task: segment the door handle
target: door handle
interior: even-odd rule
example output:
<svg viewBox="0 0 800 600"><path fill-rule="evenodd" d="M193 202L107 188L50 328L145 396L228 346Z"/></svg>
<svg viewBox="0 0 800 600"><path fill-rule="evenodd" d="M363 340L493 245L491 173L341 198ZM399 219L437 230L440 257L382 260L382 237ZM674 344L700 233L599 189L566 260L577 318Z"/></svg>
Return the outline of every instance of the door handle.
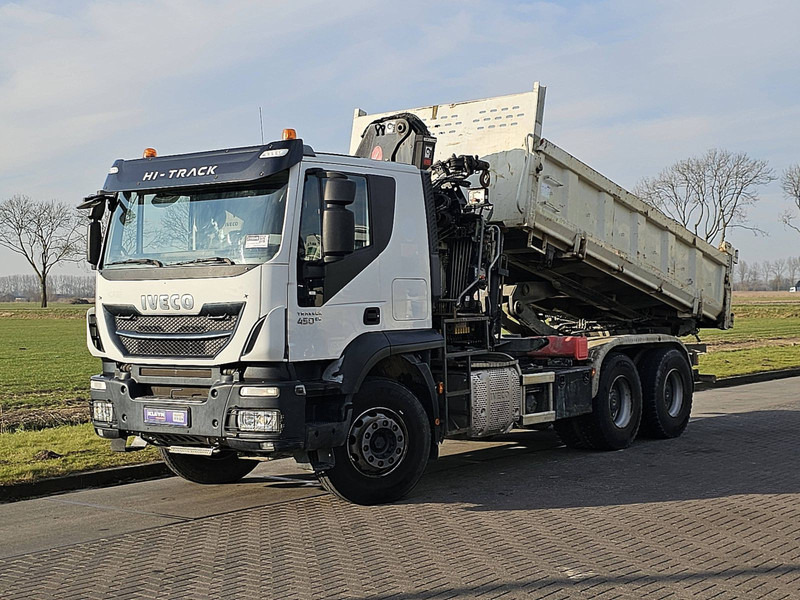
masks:
<svg viewBox="0 0 800 600"><path fill-rule="evenodd" d="M380 324L380 307L369 307L364 310L363 321L364 325L375 325Z"/></svg>

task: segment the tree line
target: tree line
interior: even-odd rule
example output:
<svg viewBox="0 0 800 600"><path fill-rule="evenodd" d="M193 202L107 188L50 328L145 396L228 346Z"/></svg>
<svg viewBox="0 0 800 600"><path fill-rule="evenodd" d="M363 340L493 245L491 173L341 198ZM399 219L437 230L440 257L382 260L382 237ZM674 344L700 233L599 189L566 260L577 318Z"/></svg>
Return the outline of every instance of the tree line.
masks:
<svg viewBox="0 0 800 600"><path fill-rule="evenodd" d="M49 298L74 299L90 299L94 297L95 289L95 277L91 275L70 275L54 274L49 276L47 282ZM0 301L11 302L19 299L27 301L41 301L41 287L39 278L35 275L12 275L0 277Z"/></svg>
<svg viewBox="0 0 800 600"><path fill-rule="evenodd" d="M800 277L800 256L780 259L748 262L741 259L735 267L733 277L733 289L751 291L785 291L797 284Z"/></svg>

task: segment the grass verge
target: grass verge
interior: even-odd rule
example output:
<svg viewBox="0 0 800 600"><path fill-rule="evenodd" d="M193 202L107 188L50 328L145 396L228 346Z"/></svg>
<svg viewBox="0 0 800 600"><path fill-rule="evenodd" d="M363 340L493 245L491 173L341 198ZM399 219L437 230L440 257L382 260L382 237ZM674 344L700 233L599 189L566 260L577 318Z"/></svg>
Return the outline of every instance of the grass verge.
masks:
<svg viewBox="0 0 800 600"><path fill-rule="evenodd" d="M4 340L0 347L0 404L7 409L19 407L39 407L61 405L77 396L88 397L88 385L89 377L100 370L100 361L89 354L85 341L85 325L83 319L62 318L54 316L30 319L14 317L0 318L0 339Z"/></svg>
<svg viewBox="0 0 800 600"><path fill-rule="evenodd" d="M64 426L35 431L26 431L0 434L0 485L7 485L84 471L153 461L158 459L158 453L155 448L149 447L141 451L126 453L111 452L108 441L98 437L90 424L71 426Z"/></svg>

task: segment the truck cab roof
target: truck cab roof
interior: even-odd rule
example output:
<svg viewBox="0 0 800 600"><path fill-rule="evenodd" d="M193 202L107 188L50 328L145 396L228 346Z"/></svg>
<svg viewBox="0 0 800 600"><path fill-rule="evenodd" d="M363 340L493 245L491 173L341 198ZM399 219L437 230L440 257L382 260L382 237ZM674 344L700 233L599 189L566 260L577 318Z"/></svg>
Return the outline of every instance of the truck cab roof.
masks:
<svg viewBox="0 0 800 600"><path fill-rule="evenodd" d="M354 168L379 168L390 171L419 172L413 165L355 157L350 155L331 153L317 153L301 140L284 140L262 145L126 160L118 159L110 169L102 191L111 192L200 186L204 185L238 183L261 180L275 173L289 168L300 161L333 163Z"/></svg>
<svg viewBox="0 0 800 600"><path fill-rule="evenodd" d="M260 180L287 169L301 161L304 156L314 156L313 149L304 145L301 139L270 142L262 146L253 146L129 160L118 159L110 168L102 192L131 191L247 182Z"/></svg>

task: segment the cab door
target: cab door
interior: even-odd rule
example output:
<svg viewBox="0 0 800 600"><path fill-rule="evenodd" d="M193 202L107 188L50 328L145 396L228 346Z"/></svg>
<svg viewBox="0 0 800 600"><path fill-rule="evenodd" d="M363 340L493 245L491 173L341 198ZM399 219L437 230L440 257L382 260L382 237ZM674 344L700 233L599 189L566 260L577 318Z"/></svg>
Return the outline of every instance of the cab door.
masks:
<svg viewBox="0 0 800 600"><path fill-rule="evenodd" d="M307 169L302 173L303 185L296 250L290 271L294 280L289 283L288 339L289 361L332 359L338 358L348 343L363 333L383 330L386 307L391 307L391 290L382 290L380 273L382 252L386 249L392 234L395 208L395 179L384 175L350 172L342 165L322 165ZM354 214L355 231L353 252L335 261L325 262L322 234L322 192L329 174L334 172L343 175L355 183L355 201L346 208Z"/></svg>

